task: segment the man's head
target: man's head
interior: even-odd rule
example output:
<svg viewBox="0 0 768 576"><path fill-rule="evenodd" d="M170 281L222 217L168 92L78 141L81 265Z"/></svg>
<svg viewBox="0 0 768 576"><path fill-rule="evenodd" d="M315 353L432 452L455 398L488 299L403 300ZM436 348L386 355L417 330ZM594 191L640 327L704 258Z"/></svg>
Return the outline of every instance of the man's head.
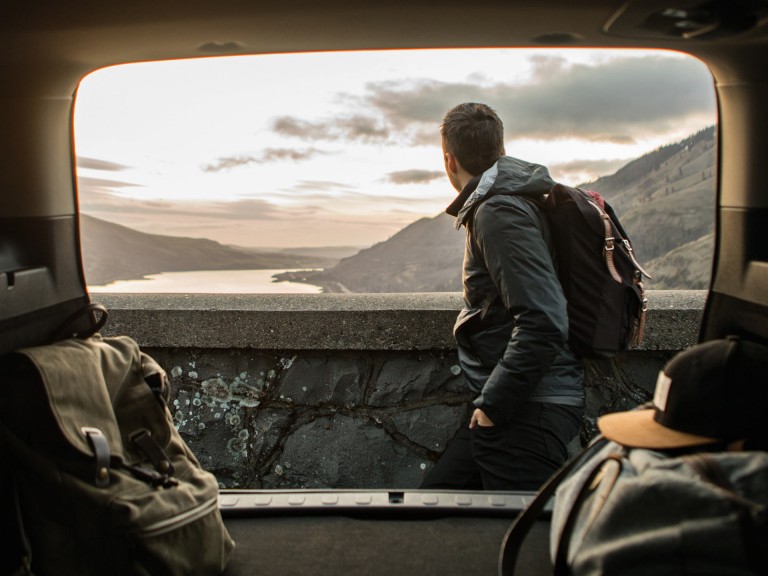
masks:
<svg viewBox="0 0 768 576"><path fill-rule="evenodd" d="M451 171L448 165L448 154L459 163L461 168L473 177L482 173L492 166L499 158L505 154L503 134L503 124L494 110L485 104L475 103L463 103L453 108L445 115L441 128L443 151L446 156L446 167L450 179Z"/></svg>

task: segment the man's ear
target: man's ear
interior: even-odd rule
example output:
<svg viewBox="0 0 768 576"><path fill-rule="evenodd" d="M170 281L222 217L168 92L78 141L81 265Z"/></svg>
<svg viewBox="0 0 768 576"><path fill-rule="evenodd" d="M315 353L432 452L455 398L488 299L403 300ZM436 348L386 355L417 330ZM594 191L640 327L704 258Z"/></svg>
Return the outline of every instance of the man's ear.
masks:
<svg viewBox="0 0 768 576"><path fill-rule="evenodd" d="M458 171L458 165L456 160L454 156L449 152L445 152L444 154L446 170L455 175Z"/></svg>

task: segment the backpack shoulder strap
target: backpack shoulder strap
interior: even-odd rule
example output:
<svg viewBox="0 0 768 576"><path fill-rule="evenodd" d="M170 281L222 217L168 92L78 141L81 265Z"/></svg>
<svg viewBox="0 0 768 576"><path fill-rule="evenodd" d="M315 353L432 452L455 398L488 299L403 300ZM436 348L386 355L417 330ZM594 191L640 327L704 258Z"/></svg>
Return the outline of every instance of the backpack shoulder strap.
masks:
<svg viewBox="0 0 768 576"><path fill-rule="evenodd" d="M602 222L605 233L605 244L606 260L613 276L618 282L622 281L614 266L612 253L616 242L623 244L626 251L634 266L647 278L652 279L651 275L640 265L636 258L629 238L612 206L598 194L579 188L575 188L581 195L581 205L585 210L588 205L597 212ZM596 194L599 199L595 198L592 194ZM610 262L607 261L610 256Z"/></svg>
<svg viewBox="0 0 768 576"><path fill-rule="evenodd" d="M598 436L586 447L567 462L543 484L534 498L513 522L507 531L503 539L500 552L498 566L498 575L503 576L510 576L514 574L518 556L523 543L528 533L563 480L581 463L587 460L594 454L604 447L607 442L602 436Z"/></svg>
<svg viewBox="0 0 768 576"><path fill-rule="evenodd" d="M589 530L599 514L608 496L622 471L623 463L622 455L618 453L608 455L597 463L582 482L574 500L565 516L565 521L558 539L554 547L554 561L553 576L567 576L571 573L568 563L570 552L571 540L578 520L582 518L585 522L585 531ZM594 489L599 477L599 484L605 486L600 499L591 510L588 516L584 518L579 514L581 506L588 496ZM611 474L606 474L606 465L611 462L615 464Z"/></svg>

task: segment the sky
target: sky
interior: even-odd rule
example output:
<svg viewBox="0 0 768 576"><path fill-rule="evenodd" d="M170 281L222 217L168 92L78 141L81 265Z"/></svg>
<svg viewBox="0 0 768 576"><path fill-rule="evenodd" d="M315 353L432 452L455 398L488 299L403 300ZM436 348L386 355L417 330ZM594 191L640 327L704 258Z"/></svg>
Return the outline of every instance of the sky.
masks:
<svg viewBox="0 0 768 576"><path fill-rule="evenodd" d="M123 65L98 71L85 78L78 91L75 112L75 143L78 162L79 200L82 212L146 232L213 239L226 244L265 248L321 246L368 246L386 239L415 220L441 213L455 195L443 169L439 128L444 113L459 102L476 101L492 105L504 122L506 154L547 165L554 179L574 186L612 173L631 160L717 122L713 80L703 63L672 52L569 50L470 49L455 50L350 52L245 56Z"/></svg>

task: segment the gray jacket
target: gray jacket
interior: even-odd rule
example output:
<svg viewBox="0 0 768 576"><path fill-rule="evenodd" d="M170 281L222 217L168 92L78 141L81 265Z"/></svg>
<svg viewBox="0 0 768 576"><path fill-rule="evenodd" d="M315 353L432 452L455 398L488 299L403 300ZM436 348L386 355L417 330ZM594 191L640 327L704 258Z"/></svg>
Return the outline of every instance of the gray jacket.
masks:
<svg viewBox="0 0 768 576"><path fill-rule="evenodd" d="M556 275L550 248L548 227L534 200L541 200L554 184L545 167L506 156L500 158L488 171L470 181L445 212L457 216L456 227L466 226L466 243L463 270L464 304L454 327L460 362L470 388L477 396L473 403L497 423L509 420L523 402L534 401L579 406L584 404L583 369L581 361L568 348L568 321L565 297Z"/></svg>

